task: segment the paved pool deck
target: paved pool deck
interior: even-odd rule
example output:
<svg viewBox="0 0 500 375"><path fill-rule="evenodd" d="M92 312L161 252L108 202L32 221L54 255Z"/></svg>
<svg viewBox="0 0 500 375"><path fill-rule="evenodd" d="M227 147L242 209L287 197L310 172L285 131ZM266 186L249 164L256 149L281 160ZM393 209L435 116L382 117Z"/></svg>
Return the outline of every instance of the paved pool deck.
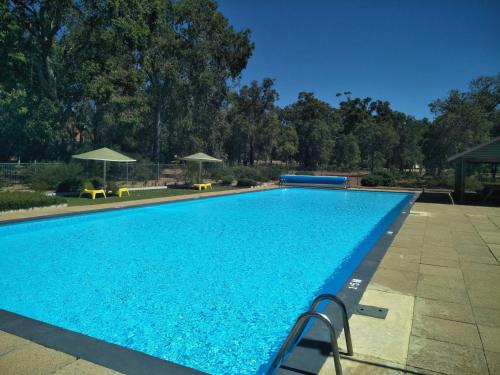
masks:
<svg viewBox="0 0 500 375"><path fill-rule="evenodd" d="M355 356L342 359L344 374L500 374L500 208L461 206L416 203L386 254L363 296L362 303L388 308L389 312L385 320L353 315L350 320ZM0 330L0 374L73 374L94 375L118 374L113 371L67 354L50 349ZM131 201L118 204L48 209L0 216L0 221L20 219L29 217L81 212L144 204L144 201ZM148 204L244 192L240 190L149 200ZM331 361L327 361L320 373L325 375L334 373ZM345 346L341 337L339 346Z"/></svg>
<svg viewBox="0 0 500 375"><path fill-rule="evenodd" d="M500 374L500 208L462 206L416 203L379 266L360 303L388 308L388 314L385 320L353 315L350 320L355 357L345 357L342 361L345 374L468 374ZM329 360L321 371L321 375L334 374L332 364ZM339 344L345 348L342 335Z"/></svg>

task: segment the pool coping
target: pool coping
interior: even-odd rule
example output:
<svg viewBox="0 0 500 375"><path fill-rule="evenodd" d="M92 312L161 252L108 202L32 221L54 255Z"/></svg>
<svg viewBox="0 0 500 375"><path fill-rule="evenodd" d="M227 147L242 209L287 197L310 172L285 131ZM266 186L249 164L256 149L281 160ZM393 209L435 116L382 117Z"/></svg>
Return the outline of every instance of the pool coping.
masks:
<svg viewBox="0 0 500 375"><path fill-rule="evenodd" d="M204 374L204 372L131 349L33 319L1 309L0 310L0 330L29 340L49 348L57 350L89 361L122 373L143 375L166 374L183 375ZM357 306L369 282L399 229L402 225L419 194L408 192L414 195L407 204L403 207L386 232L377 241L337 294L345 302L350 317ZM315 321L306 334L276 373L280 374L291 373L318 373L329 355L330 349L327 329ZM274 189L279 187L270 187L266 189L238 191L231 194L221 194L206 196L187 197L182 199L153 203L151 202L129 206L104 208L75 212L62 213L38 217L7 220L0 222L0 226L15 223L43 220L51 218L95 213L185 201L213 198L228 195L248 193ZM329 305L324 312L332 317L336 327L343 327L340 315L334 313L335 306ZM353 279L363 280L354 290L351 284Z"/></svg>

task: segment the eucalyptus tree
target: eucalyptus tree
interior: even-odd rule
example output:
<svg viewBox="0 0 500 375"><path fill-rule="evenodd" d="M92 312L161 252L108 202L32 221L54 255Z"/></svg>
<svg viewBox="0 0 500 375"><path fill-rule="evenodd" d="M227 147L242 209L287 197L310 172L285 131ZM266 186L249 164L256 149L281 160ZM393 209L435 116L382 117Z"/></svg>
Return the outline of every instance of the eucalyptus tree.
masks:
<svg viewBox="0 0 500 375"><path fill-rule="evenodd" d="M500 73L492 77L481 77L471 82L468 91L462 92L455 90L451 90L447 98L434 100L430 105L431 111L435 117L433 122L429 125L424 140L425 166L439 174L448 166L446 158L485 141L498 134L500 127L499 107L500 103Z"/></svg>
<svg viewBox="0 0 500 375"><path fill-rule="evenodd" d="M246 164L253 165L257 158L270 160L271 154L277 145L276 141L279 133L280 124L278 114L275 107L275 102L278 98L278 94L274 87L274 81L269 78L265 78L260 85L257 81L252 81L249 86L245 85L241 87L240 91L232 96L229 114L229 120L232 125L232 138L231 136L232 148L230 154L233 160L243 161Z"/></svg>
<svg viewBox="0 0 500 375"><path fill-rule="evenodd" d="M301 92L296 102L288 106L284 110L284 120L286 124L295 127L298 137L298 145L297 160L303 165L310 168L316 168L329 163L334 151L335 139L341 131L341 120L337 112L327 103L315 98L313 93Z"/></svg>

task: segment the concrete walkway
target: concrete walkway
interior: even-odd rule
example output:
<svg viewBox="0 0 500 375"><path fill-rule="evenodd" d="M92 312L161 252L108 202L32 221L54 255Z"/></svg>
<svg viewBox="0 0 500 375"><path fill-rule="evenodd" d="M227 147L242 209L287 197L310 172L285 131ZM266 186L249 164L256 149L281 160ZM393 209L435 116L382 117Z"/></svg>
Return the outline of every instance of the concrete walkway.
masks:
<svg viewBox="0 0 500 375"><path fill-rule="evenodd" d="M355 358L342 360L345 374L398 374L407 373L430 374L500 374L500 208L437 205L417 203L381 263L360 303L389 308L389 312L385 320L355 315L350 320L354 346ZM322 374L333 374L332 363L327 363L322 370ZM339 345L346 347L342 340Z"/></svg>
<svg viewBox="0 0 500 375"><path fill-rule="evenodd" d="M49 374L66 375L118 375L119 373L92 363L42 346L5 332L0 331L0 374L5 375L30 375L34 374L41 375Z"/></svg>

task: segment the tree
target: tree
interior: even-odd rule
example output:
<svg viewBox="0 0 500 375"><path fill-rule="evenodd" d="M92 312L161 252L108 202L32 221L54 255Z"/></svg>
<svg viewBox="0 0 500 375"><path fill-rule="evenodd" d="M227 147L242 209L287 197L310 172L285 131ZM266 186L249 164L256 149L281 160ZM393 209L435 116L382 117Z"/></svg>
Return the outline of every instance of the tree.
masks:
<svg viewBox="0 0 500 375"><path fill-rule="evenodd" d="M424 138L423 144L425 156L424 163L427 168L439 174L448 166L446 159L457 153L481 143L491 138L499 127L498 105L500 104L500 74L493 77L482 77L471 82L469 92L461 92L457 90L451 90L447 98L436 100L430 104L431 111L435 117L434 121L430 124Z"/></svg>
<svg viewBox="0 0 500 375"><path fill-rule="evenodd" d="M293 126L296 130L299 142L298 147L297 160L306 167L312 168L316 168L322 165L327 165L331 158L335 141L335 136L341 129L340 119L336 113L330 105L320 100L316 99L312 93L301 92L297 102L285 108L284 113L284 121L287 126Z"/></svg>
<svg viewBox="0 0 500 375"><path fill-rule="evenodd" d="M256 159L260 157L265 159L269 159L273 150L276 146L276 137L279 132L280 123L275 109L274 104L278 97L277 93L273 86L274 82L271 78L265 78L260 86L257 81L253 81L249 86L243 86L238 93L232 96L229 118L233 128L233 132L231 140L233 146L230 154L233 160L243 161L246 164L253 165Z"/></svg>
<svg viewBox="0 0 500 375"><path fill-rule="evenodd" d="M277 146L277 155L281 160L285 160L288 164L296 154L298 150L299 138L296 130L294 126L284 124L280 124L280 132L278 137Z"/></svg>
<svg viewBox="0 0 500 375"><path fill-rule="evenodd" d="M333 158L336 166L344 170L355 170L359 168L361 160L361 155L359 147L358 142L355 136L351 133L346 135L340 135L335 144L335 149Z"/></svg>

